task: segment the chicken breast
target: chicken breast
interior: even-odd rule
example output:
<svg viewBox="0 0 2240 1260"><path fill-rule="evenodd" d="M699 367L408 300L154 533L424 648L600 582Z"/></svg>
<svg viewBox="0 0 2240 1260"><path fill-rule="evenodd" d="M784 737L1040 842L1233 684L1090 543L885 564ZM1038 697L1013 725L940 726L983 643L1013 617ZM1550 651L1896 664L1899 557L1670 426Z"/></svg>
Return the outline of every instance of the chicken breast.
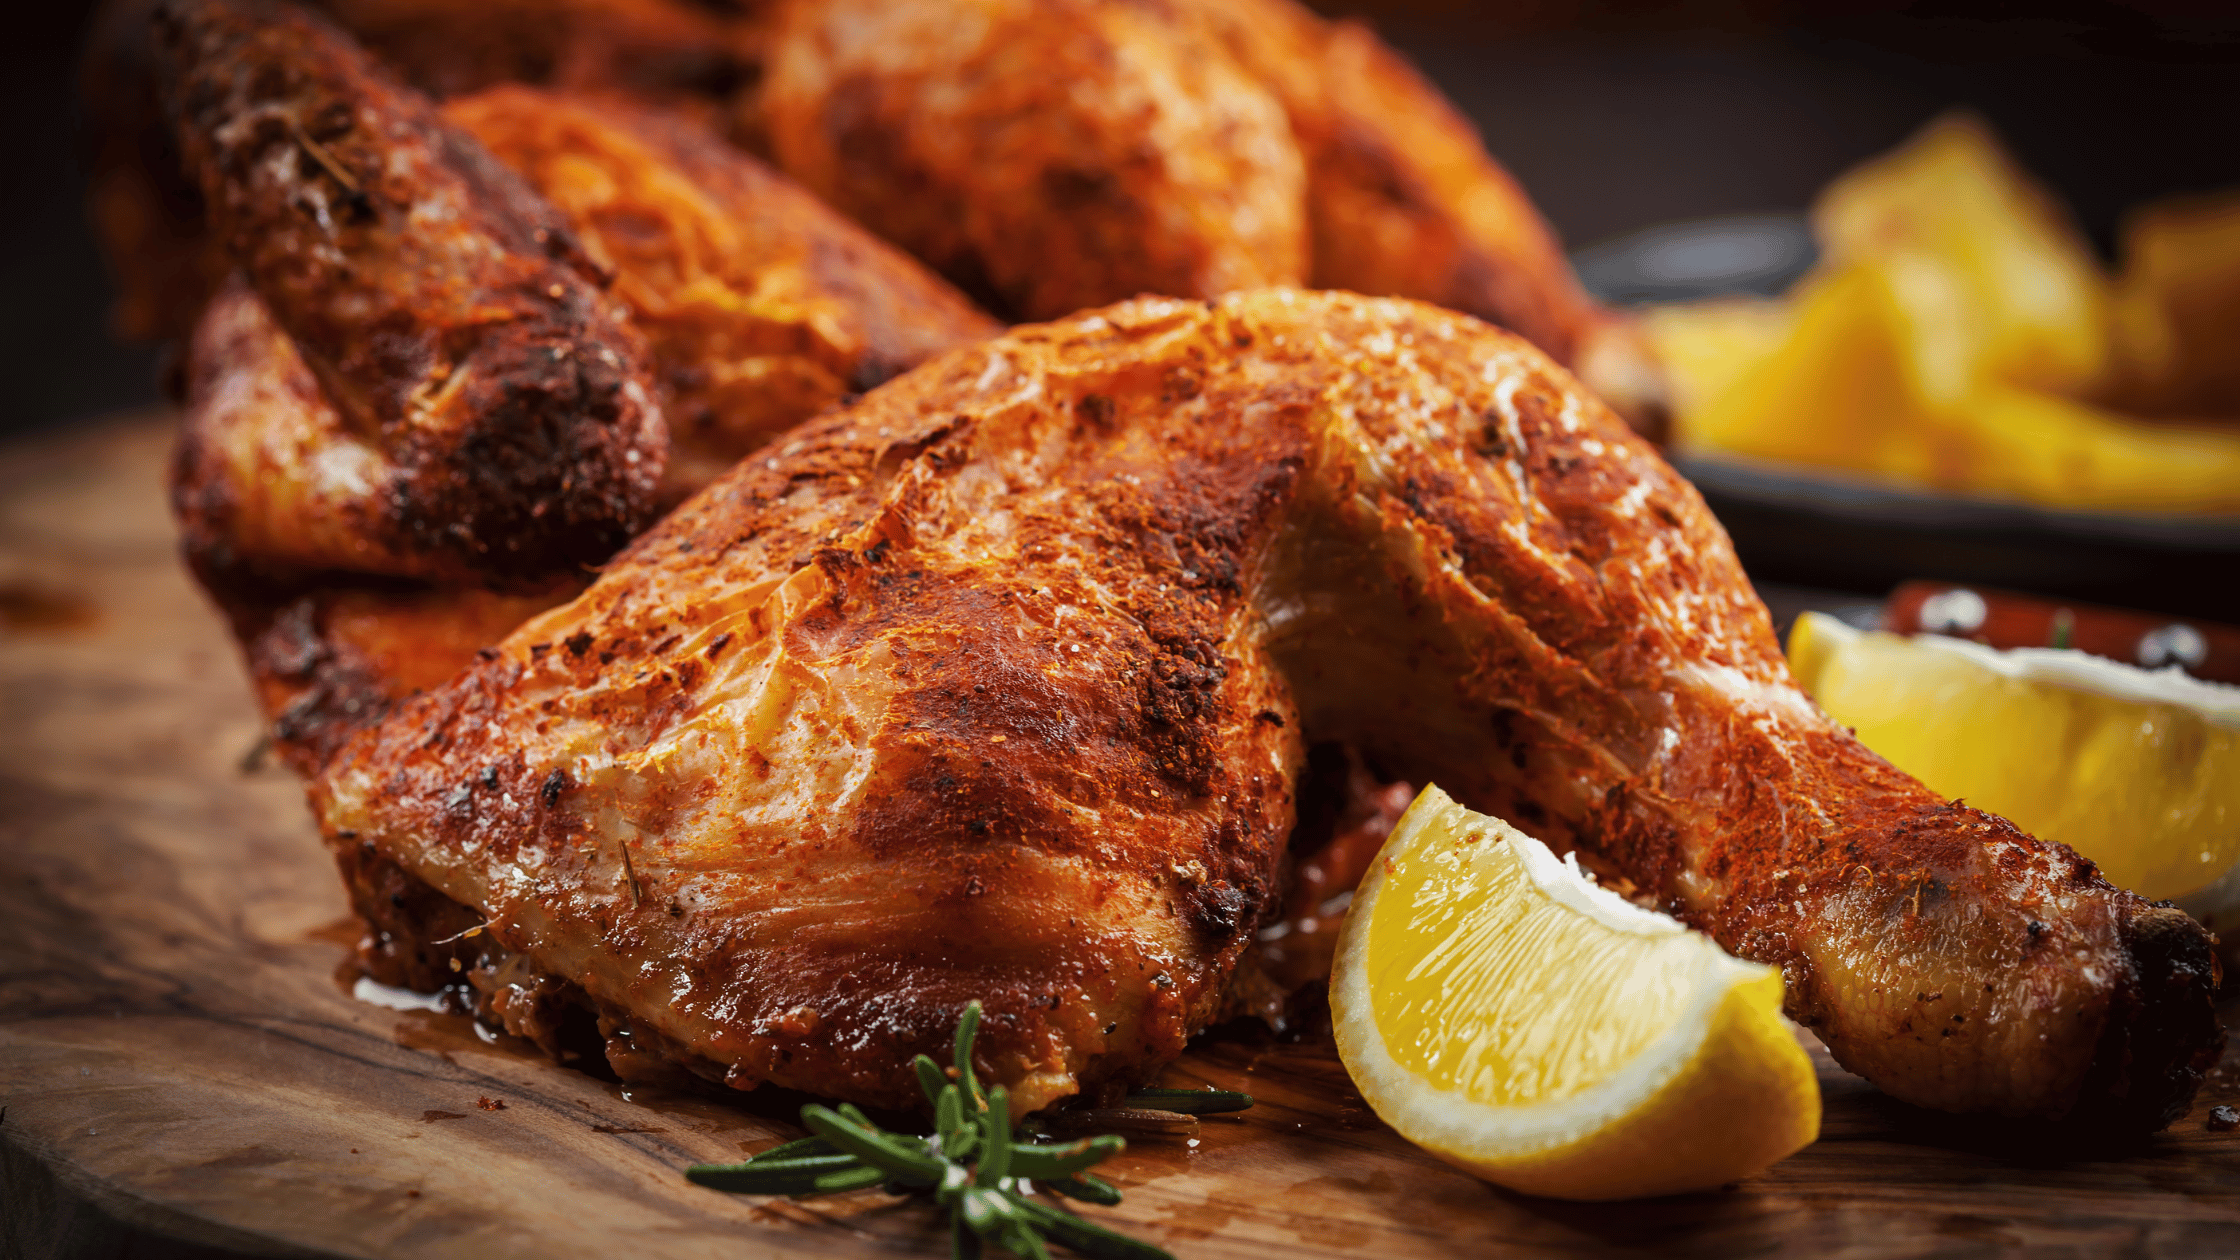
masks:
<svg viewBox="0 0 2240 1260"><path fill-rule="evenodd" d="M967 1000L986 1003L981 1068L1025 1110L1149 1077L1214 1013L1240 952L1271 904L1307 741L1342 739L1410 782L1435 782L1634 885L1738 953L1784 969L1789 1009L1849 1066L1904 1100L1954 1110L2153 1128L2183 1111L2221 1044L2208 935L2182 915L2112 887L2074 853L1934 794L1867 751L1794 689L1762 607L1697 494L1603 406L1520 338L1418 303L1267 289L1208 302L1134 301L947 354L741 465L636 543L577 600L531 621L452 681L405 704L344 747L311 788L314 808L371 922L370 960L441 973L447 949L506 1010L577 999L598 1011L620 1071L674 1064L743 1087L765 1081L871 1104L907 1105L911 1055L943 1046Z"/></svg>

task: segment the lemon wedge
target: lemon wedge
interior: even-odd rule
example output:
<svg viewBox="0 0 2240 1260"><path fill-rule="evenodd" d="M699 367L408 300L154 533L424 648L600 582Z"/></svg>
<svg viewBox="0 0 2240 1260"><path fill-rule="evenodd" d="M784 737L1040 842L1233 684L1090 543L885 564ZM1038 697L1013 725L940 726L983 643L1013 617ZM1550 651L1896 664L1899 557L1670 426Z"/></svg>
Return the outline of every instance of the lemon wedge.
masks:
<svg viewBox="0 0 2240 1260"><path fill-rule="evenodd" d="M1354 897L1339 942L1330 990L1340 1057L1371 1108L1408 1140L1479 1177L1530 1194L1589 1201L1650 1196L1714 1187L1754 1173L1816 1139L1821 1111L1815 1070L1780 1014L1782 982L1777 970L1733 958L1675 920L1624 901L1501 820L1472 812L1428 786L1399 822Z"/></svg>
<svg viewBox="0 0 2240 1260"><path fill-rule="evenodd" d="M1824 614L1806 613L1790 633L1792 674L1831 718L1853 728L1864 744L1937 791L2006 817L2031 834L2067 845L2099 864L2108 879L2153 900L2170 898L2232 944L2240 935L2240 688L2190 678L2175 668L2154 672L2072 650L2023 648L2001 651L1946 636L1862 632Z"/></svg>

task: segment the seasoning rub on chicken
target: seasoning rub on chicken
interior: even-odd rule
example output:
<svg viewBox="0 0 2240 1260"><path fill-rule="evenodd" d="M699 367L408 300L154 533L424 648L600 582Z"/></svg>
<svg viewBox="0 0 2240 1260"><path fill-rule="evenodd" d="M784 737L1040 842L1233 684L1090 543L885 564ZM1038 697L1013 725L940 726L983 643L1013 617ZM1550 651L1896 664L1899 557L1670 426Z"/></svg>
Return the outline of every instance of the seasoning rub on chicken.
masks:
<svg viewBox="0 0 2240 1260"><path fill-rule="evenodd" d="M440 977L458 958L497 1019L539 1036L556 1004L591 1005L625 1074L677 1066L742 1087L765 1081L867 1103L907 1105L912 1054L938 1051L968 999L986 1003L981 1069L1024 1110L1146 1079L1212 1014L1239 954L1271 902L1307 743L1343 739L1414 782L1432 781L1632 884L1738 953L1785 969L1789 1008L1849 1066L1899 1097L1932 1107L2153 1128L2182 1112L2219 1047L2208 936L2185 916L2114 888L2072 852L1933 794L1865 749L1799 694L1726 539L1691 488L1574 381L1519 338L1416 302L1272 289L1205 302L1147 298L1028 328L938 358L740 465L631 546L589 589L346 744L313 785L314 808L376 933L371 959L392 980Z"/></svg>

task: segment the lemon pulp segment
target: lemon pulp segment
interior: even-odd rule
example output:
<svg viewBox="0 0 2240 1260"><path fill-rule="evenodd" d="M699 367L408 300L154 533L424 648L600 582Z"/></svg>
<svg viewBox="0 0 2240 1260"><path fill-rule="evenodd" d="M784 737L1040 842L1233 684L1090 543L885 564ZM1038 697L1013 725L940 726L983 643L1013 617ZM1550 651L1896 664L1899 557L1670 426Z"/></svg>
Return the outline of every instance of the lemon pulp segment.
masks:
<svg viewBox="0 0 2240 1260"><path fill-rule="evenodd" d="M1692 995L1702 953L1676 923L1625 930L1584 919L1568 906L1531 893L1526 865L1513 854L1471 862L1472 847L1504 843L1482 826L1402 855L1387 869L1369 940L1368 963L1375 1020L1395 1061L1433 1086L1486 1103L1522 1103L1567 1097L1611 1075L1680 1019ZM1643 948L1652 939L1666 947Z"/></svg>

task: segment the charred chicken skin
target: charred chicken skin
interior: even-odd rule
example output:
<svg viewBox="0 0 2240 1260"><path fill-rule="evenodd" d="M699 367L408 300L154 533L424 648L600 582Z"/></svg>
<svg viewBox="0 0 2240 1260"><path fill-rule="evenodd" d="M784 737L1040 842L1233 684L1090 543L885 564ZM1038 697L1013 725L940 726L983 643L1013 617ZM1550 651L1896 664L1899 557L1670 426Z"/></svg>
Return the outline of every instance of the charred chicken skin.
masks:
<svg viewBox="0 0 2240 1260"><path fill-rule="evenodd" d="M1308 742L1342 739L1413 782L1434 781L1624 879L1737 952L1785 970L1789 1008L1848 1065L1899 1097L1931 1107L2152 1128L2182 1112L2221 1045L2208 935L2183 915L2112 887L2075 854L1933 794L1865 749L1800 695L1725 537L1691 488L1577 383L1517 337L1418 303L1267 289L1207 302L1141 299L950 352L740 465L631 546L579 599L534 619L461 673L351 739L312 785L314 809L370 921L487 926L473 958L492 1009L533 1035L556 992L596 1008L623 1071L672 1062L742 1087L765 1081L869 1103L906 1105L912 1054L939 1048L968 999L985 1002L981 1068L1025 1109L1146 1078L1208 1018L1272 897ZM391 937L368 955L401 975L431 965L428 929L416 950Z"/></svg>
<svg viewBox="0 0 2240 1260"><path fill-rule="evenodd" d="M644 364L645 349L556 212L417 95L385 78L349 40L299 10L208 0L167 0L154 12L158 64L187 170L201 187L213 228L349 435L367 454L354 524L390 563L372 567L366 554L329 556L333 567L436 577L514 581L604 559L648 520L668 443ZM326 471L315 465L270 471L314 479ZM267 522L275 536L295 531L298 521Z"/></svg>

